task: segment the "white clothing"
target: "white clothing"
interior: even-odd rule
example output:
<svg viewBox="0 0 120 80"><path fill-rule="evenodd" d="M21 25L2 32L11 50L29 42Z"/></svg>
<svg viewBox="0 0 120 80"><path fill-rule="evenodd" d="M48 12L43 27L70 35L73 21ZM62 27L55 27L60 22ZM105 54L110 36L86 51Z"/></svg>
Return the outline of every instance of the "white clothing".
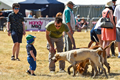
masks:
<svg viewBox="0 0 120 80"><path fill-rule="evenodd" d="M95 29L101 29L100 24L101 26L101 22L102 16L97 22L94 28Z"/></svg>
<svg viewBox="0 0 120 80"><path fill-rule="evenodd" d="M120 28L120 5L117 5L114 12L114 16L118 18L117 19L116 27Z"/></svg>
<svg viewBox="0 0 120 80"><path fill-rule="evenodd" d="M70 23L72 30L76 31L75 30L75 20L74 15L69 9L70 13ZM63 12L63 22L66 23L65 20L66 18L64 17L66 17L64 13L66 12ZM64 9L64 11L65 11L65 10Z"/></svg>

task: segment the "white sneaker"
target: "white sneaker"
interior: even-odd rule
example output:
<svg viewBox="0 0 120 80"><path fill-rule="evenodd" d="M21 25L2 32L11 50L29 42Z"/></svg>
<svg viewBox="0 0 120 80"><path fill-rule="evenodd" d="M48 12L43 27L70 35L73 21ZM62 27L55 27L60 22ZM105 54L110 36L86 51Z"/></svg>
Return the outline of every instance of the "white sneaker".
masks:
<svg viewBox="0 0 120 80"><path fill-rule="evenodd" d="M55 74L55 71L50 71L51 74Z"/></svg>
<svg viewBox="0 0 120 80"><path fill-rule="evenodd" d="M67 72L64 70L59 70L60 74L61 73Z"/></svg>
<svg viewBox="0 0 120 80"><path fill-rule="evenodd" d="M120 58L120 54L118 54L118 58Z"/></svg>

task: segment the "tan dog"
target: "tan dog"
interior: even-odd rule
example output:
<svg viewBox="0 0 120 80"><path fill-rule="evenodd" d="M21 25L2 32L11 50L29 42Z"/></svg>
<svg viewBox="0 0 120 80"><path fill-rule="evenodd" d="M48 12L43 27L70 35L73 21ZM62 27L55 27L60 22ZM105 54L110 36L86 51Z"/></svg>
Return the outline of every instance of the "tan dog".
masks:
<svg viewBox="0 0 120 80"><path fill-rule="evenodd" d="M100 50L101 51L103 50L100 48L95 50L85 49L79 49L71 50L66 52L56 53L52 59L53 60L56 62L56 61L61 60L66 60L67 61L72 65L68 67L68 72L70 75L70 71L69 71L72 66L73 68L73 76L77 75L76 74L75 70L76 72L76 66L77 62L84 61L82 60L89 59L94 63L93 68L95 69L95 73L93 77L94 78L98 72L96 66L102 69L104 72L107 78L109 77L107 76L105 68L103 68L102 64L101 64L99 55L97 54Z"/></svg>
<svg viewBox="0 0 120 80"><path fill-rule="evenodd" d="M89 62L89 59L87 59L83 61L77 64L76 63L76 68L77 66L76 72L80 72L78 73L83 74L85 71L86 66Z"/></svg>

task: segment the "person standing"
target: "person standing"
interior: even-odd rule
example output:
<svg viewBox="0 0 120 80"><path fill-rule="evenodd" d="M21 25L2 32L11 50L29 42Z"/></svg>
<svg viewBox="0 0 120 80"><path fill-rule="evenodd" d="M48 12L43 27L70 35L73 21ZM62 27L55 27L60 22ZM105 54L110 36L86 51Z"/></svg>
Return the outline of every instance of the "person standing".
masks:
<svg viewBox="0 0 120 80"><path fill-rule="evenodd" d="M12 7L13 11L13 12L8 15L7 28L8 32L8 36L12 35L11 36L14 44L13 45L12 53L11 60L15 60L15 56L16 56L16 60L20 61L19 57L18 59L20 47L20 43L22 43L22 36L26 34L25 29L24 23L24 19L23 15L19 12L20 6L18 3L13 3Z"/></svg>
<svg viewBox="0 0 120 80"><path fill-rule="evenodd" d="M36 69L36 58L37 52L34 46L35 39L36 37L29 34L29 36L28 34L26 38L27 42L26 49L27 49L27 53L28 57L27 55L27 60L30 65L29 69L26 71L27 73L33 75L31 76L35 76L34 72Z"/></svg>
<svg viewBox="0 0 120 80"><path fill-rule="evenodd" d="M118 43L118 52L119 50L118 54L118 58L120 58L120 4L116 6L114 13L116 25L116 40Z"/></svg>
<svg viewBox="0 0 120 80"><path fill-rule="evenodd" d="M56 52L55 48L54 47L54 42L56 45L57 52L63 52L63 34L61 34L65 31L68 35L73 45L73 49L77 48L76 47L73 36L72 35L70 31L69 30L69 29L66 24L62 23L62 18L58 17L57 18L56 16L55 21L52 21L47 24L45 28L46 28L46 38L50 46L49 51L49 68L50 72L54 73L55 71L55 64L53 60L52 59L52 58ZM66 72L64 71L65 65L65 61L61 60L59 62L59 66L60 72Z"/></svg>
<svg viewBox="0 0 120 80"><path fill-rule="evenodd" d="M112 8L113 4L112 1L111 1L107 2L107 4L105 6L105 8L102 12L102 17L104 18L105 17L110 18L110 20L112 23L114 27L112 28L114 29L102 28L101 31L101 38L103 41L103 48L110 44L112 40L113 41L116 40L116 29L115 24L113 20L113 15ZM110 56L110 48L108 48L106 49L107 57L108 59Z"/></svg>
<svg viewBox="0 0 120 80"><path fill-rule="evenodd" d="M76 24L75 20L74 15L72 10L74 6L74 3L71 1L70 0L67 4L67 6L63 13L63 23L64 21L67 25L69 29L73 36L75 29L75 22ZM65 34L65 51L68 51L72 49L72 44L68 35L67 34L66 32Z"/></svg>
<svg viewBox="0 0 120 80"><path fill-rule="evenodd" d="M115 52L114 43L112 43L111 48L112 56L114 57L115 56ZM112 5L113 12L113 14L116 7L116 1L118 0L112 0L113 6ZM116 26L115 17L116 16L113 16L113 20Z"/></svg>
<svg viewBox="0 0 120 80"><path fill-rule="evenodd" d="M3 12L1 10L0 13L0 30L4 31L3 30L3 26L5 25L3 25L5 21L5 16Z"/></svg>

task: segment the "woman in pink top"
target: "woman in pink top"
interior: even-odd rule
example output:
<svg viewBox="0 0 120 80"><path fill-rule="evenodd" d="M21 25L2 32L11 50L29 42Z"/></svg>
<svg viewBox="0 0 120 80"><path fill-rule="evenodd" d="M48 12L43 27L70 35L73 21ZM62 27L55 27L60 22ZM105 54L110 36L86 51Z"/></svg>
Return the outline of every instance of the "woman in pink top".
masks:
<svg viewBox="0 0 120 80"><path fill-rule="evenodd" d="M113 20L113 15L112 6L113 4L111 0L110 2L108 2L105 6L105 8L102 12L102 17L106 17L106 14L108 19L109 17L110 19L110 20L114 26L114 28L112 29L102 28L101 31L101 38L103 41L103 47L105 47L111 43L109 42L116 40L116 29L115 24ZM109 59L110 55L110 46L108 49L106 49L107 56ZM107 13L108 13L109 14L107 14Z"/></svg>

